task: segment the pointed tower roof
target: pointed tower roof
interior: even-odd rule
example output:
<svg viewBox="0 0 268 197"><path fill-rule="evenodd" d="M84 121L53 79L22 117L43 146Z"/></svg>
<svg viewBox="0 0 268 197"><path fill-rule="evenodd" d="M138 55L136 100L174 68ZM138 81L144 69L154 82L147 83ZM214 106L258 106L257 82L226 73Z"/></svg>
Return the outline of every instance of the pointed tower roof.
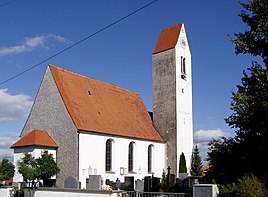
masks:
<svg viewBox="0 0 268 197"><path fill-rule="evenodd" d="M179 23L179 24L166 28L162 30L161 30L159 38L153 53L154 54L171 49L175 47L177 43L183 23Z"/></svg>
<svg viewBox="0 0 268 197"><path fill-rule="evenodd" d="M25 136L23 137L11 146L11 148L23 147L30 146L41 146L57 148L58 147L56 143L54 141L49 135L47 132L48 131L38 130L33 130Z"/></svg>
<svg viewBox="0 0 268 197"><path fill-rule="evenodd" d="M63 69L50 64L49 67L60 94L65 105L75 125L79 131L94 132L104 134L121 136L141 139L164 142L164 141L154 127L150 116L143 102L138 93L127 90L104 82L83 76Z"/></svg>

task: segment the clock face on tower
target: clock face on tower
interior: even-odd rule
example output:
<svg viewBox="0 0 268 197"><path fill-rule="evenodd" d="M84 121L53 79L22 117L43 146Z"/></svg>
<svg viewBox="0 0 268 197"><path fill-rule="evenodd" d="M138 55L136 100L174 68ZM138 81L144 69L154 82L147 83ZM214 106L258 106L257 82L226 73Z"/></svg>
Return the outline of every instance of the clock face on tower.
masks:
<svg viewBox="0 0 268 197"><path fill-rule="evenodd" d="M184 37L181 37L180 40L180 44L183 49L187 48L186 47L186 42Z"/></svg>

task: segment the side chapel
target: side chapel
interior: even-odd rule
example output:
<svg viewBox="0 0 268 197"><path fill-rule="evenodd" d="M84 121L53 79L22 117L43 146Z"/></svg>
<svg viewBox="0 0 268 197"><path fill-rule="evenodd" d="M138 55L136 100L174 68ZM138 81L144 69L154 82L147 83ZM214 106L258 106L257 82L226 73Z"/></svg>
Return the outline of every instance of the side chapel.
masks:
<svg viewBox="0 0 268 197"><path fill-rule="evenodd" d="M56 187L66 188L66 180L71 179L77 182L77 188L86 188L86 179L90 175L100 175L104 181L108 179L112 181L118 180L123 181L125 176L133 176L135 180L153 175L161 178L163 170L170 166L171 172L178 177L180 154L184 153L189 170L193 144L192 99L192 88L191 55L184 25L181 23L162 30L152 56L153 96L153 112L148 112L139 94L135 92L128 90L66 70L50 64L48 65L29 115L20 135L20 139L10 147L14 150L14 161L15 169L14 182L18 183L23 181L23 177L18 173L17 162L27 152L38 158L44 150L53 155L61 171L56 176Z"/></svg>

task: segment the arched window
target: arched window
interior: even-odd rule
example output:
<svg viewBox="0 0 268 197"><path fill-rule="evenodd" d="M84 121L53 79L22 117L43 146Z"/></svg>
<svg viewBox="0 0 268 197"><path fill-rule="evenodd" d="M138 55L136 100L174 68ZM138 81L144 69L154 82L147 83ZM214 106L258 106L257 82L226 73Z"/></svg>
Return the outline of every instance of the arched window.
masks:
<svg viewBox="0 0 268 197"><path fill-rule="evenodd" d="M106 142L106 158L105 163L106 161L105 166L105 170L108 171L112 171L112 140L110 139L109 138Z"/></svg>
<svg viewBox="0 0 268 197"><path fill-rule="evenodd" d="M134 142L130 142L129 144L128 157L128 170L129 172L133 172L134 166Z"/></svg>
<svg viewBox="0 0 268 197"><path fill-rule="evenodd" d="M152 167L153 165L153 145L152 144L148 146L148 173L154 172L153 171Z"/></svg>

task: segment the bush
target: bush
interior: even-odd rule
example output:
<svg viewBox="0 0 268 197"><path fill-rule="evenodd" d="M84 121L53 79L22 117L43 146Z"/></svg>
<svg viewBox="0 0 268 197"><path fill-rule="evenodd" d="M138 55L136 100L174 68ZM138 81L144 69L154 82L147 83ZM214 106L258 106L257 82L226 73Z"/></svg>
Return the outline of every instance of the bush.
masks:
<svg viewBox="0 0 268 197"><path fill-rule="evenodd" d="M222 197L264 197L265 195L265 188L264 183L259 180L256 176L252 175L246 175L241 178L243 179L238 179L237 182L225 185L220 187L220 193Z"/></svg>

